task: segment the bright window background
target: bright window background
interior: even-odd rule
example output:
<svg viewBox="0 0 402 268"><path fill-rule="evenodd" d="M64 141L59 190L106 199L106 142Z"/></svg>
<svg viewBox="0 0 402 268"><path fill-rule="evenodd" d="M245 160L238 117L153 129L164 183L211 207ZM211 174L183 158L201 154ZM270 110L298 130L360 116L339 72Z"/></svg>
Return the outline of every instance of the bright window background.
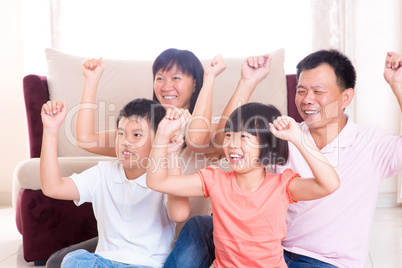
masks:
<svg viewBox="0 0 402 268"><path fill-rule="evenodd" d="M304 56L311 52L311 38L310 1L290 0L279 1L265 0L246 1L228 0L211 0L195 1L181 0L163 1L159 0L153 1L117 0L112 1L100 0L60 0L60 10L53 10L54 14L59 14L59 22L54 29L58 34L57 48L65 52L83 56L122 59L140 59L153 60L164 50L171 47L192 50L200 59L211 58L220 53L225 57L236 57L245 58L250 55L260 55L281 48L286 48L285 73L294 73L297 62ZM24 0L24 13L25 45L25 73L46 74L46 63L43 49L51 46L49 1L42 0L38 1Z"/></svg>

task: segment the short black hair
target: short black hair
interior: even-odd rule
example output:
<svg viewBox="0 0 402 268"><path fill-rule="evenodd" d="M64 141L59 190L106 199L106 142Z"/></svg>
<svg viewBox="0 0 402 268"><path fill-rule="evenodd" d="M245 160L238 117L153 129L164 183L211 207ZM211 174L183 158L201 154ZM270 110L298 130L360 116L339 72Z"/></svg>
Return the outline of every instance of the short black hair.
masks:
<svg viewBox="0 0 402 268"><path fill-rule="evenodd" d="M202 64L193 52L187 50L183 50L171 48L162 52L155 60L152 67L153 75L153 79L155 82L155 77L158 71L168 71L175 66L183 73L192 76L195 81L195 90L192 95L190 101L190 105L189 110L191 114L194 109L197 99L203 84L204 70ZM153 96L153 101L159 102L154 91ZM182 106L177 108L183 108Z"/></svg>
<svg viewBox="0 0 402 268"><path fill-rule="evenodd" d="M269 129L269 123L272 123L277 117L281 115L280 111L273 105L266 105L261 103L251 102L252 103L245 104L239 107L234 111L232 113L226 123L225 128L225 132L238 132L245 131L257 137L259 142L260 149L259 162L264 165L283 165L287 162L289 153L287 141L276 138Z"/></svg>
<svg viewBox="0 0 402 268"><path fill-rule="evenodd" d="M303 70L310 70L315 68L322 64L328 64L333 69L336 76L338 86L340 87L341 91L350 88L354 89L356 82L356 72L351 61L343 54L339 51L334 49L328 50L320 50L316 52L310 54L300 61L297 66L297 80L299 80L300 75Z"/></svg>
<svg viewBox="0 0 402 268"><path fill-rule="evenodd" d="M128 118L132 117L144 119L148 121L150 125L155 134L159 124L164 117L166 113L165 108L161 104L151 100L143 98L138 98L133 100L126 104L120 112L116 122L118 127L120 121L122 117Z"/></svg>

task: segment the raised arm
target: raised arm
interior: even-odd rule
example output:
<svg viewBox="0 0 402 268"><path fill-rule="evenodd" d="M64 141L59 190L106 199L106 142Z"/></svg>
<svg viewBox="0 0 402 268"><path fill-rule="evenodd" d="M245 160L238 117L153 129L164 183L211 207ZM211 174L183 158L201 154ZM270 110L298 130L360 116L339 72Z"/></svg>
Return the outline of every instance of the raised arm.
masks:
<svg viewBox="0 0 402 268"><path fill-rule="evenodd" d="M189 126L187 130L186 139L186 145L194 151L208 153L213 152L213 149L211 145L211 135L215 130L217 126L211 125L212 111L212 92L216 77L224 71L227 67L222 56L221 55L217 55L205 70L204 75L203 86L198 97Z"/></svg>
<svg viewBox="0 0 402 268"><path fill-rule="evenodd" d="M169 108L166 116L160 123L156 134L149 158L146 176L147 186L151 189L160 192L177 196L187 197L194 196L203 196L201 181L197 173L185 176L181 175L181 171L177 159L174 161L170 161L167 152L169 146L175 146L171 144L181 141L183 134L180 132L184 125L186 120L189 116L188 110L180 116L176 118L167 116L171 113Z"/></svg>
<svg viewBox="0 0 402 268"><path fill-rule="evenodd" d="M312 171L314 178L294 178L290 184L288 190L293 200L302 201L311 200L323 197L329 195L339 188L340 182L339 178L336 172L329 162L320 151L314 143L304 136L299 126L294 119L286 116L282 116L274 120L273 124L270 124L270 131L278 138L292 142L302 154Z"/></svg>
<svg viewBox="0 0 402 268"><path fill-rule="evenodd" d="M234 93L225 108L213 137L212 140L215 152L217 152L223 155L223 151L222 146L224 138L224 127L228 118L233 111L239 106L247 103L249 100L254 90L261 81L268 75L270 68L271 59L268 54L264 54L266 55L248 57L245 61L242 66L241 74L241 78L238 83L237 87Z"/></svg>
<svg viewBox="0 0 402 268"><path fill-rule="evenodd" d="M73 200L79 200L80 196L77 188L72 179L67 177L61 178L58 160L57 149L58 134L59 128L65 117L67 108L65 103L58 101L49 101L42 106L41 114L43 125L43 136L40 163L40 175L42 191L45 195L56 199Z"/></svg>
<svg viewBox="0 0 402 268"><path fill-rule="evenodd" d="M84 88L81 99L79 110L77 114L76 129L77 145L86 150L92 153L109 156L116 156L114 145L115 135L115 130L100 132L95 132L95 117L96 97L98 85L104 69L102 57L99 59L91 59L85 62L82 67L82 71L85 78Z"/></svg>
<svg viewBox="0 0 402 268"><path fill-rule="evenodd" d="M394 52L388 52L386 56L384 72L384 77L387 83L389 84L393 91L398 101L400 107L402 112L402 56Z"/></svg>

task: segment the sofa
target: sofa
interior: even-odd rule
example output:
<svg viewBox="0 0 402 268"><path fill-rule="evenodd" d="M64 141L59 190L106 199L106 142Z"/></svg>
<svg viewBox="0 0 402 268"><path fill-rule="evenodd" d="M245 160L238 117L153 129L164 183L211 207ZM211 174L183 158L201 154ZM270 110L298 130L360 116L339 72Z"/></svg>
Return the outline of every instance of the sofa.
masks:
<svg viewBox="0 0 402 268"><path fill-rule="evenodd" d="M76 146L75 141L75 119L84 81L81 71L81 64L88 58L69 54L50 48L45 51L48 67L47 76L33 75L26 75L23 80L23 87L28 127L30 158L23 161L15 168L13 186L13 202L16 212L16 224L19 231L22 235L24 259L37 265L43 265L52 253L62 248L97 236L97 228L91 204L85 204L78 207L71 201L56 200L43 195L40 185L39 168L39 161L42 138L42 126L40 112L42 104L49 100L66 100L68 108L66 119L60 130L58 147L59 163L62 176L68 176L74 173L78 173L95 165L100 161L114 159L106 157L94 155ZM126 60L104 59L105 71L100 81L97 98L96 113L96 128L100 131L114 127L115 120L120 108L131 99L139 97L152 98L152 61ZM297 111L294 102L296 87L296 76L292 74L284 75L284 50L280 49L270 53L272 60L270 74L256 89L250 101L256 101L274 104L282 113L293 117L300 122L301 118ZM213 93L213 115L220 115L237 85L240 75L241 66L244 60L239 58L229 58L225 60L227 68L216 80ZM201 61L205 67L211 61L206 59Z"/></svg>

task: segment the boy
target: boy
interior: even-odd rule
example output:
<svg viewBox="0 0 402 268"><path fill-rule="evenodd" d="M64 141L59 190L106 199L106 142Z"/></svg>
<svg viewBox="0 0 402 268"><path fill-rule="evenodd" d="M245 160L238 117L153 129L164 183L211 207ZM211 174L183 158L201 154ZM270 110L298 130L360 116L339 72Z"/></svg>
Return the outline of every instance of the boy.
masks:
<svg viewBox="0 0 402 268"><path fill-rule="evenodd" d="M189 208L188 199L174 196L167 196L151 190L146 186L145 175L148 157L156 130L159 123L165 115L165 109L154 101L143 99L136 99L127 104L121 111L117 119L116 152L119 161L113 162L101 162L96 166L87 170L82 173L63 178L60 175L57 154L57 134L60 126L65 117L67 109L66 104L59 101L49 101L43 105L41 114L44 127L40 168L40 174L43 193L48 196L56 199L73 200L78 205L88 202L92 203L97 223L99 238L98 245L94 255L82 249L71 253L64 258L62 267L70 267L78 264L82 267L92 267L101 263L106 266L143 267L162 267L172 247L175 234L175 222L180 222L186 220L189 214Z"/></svg>

